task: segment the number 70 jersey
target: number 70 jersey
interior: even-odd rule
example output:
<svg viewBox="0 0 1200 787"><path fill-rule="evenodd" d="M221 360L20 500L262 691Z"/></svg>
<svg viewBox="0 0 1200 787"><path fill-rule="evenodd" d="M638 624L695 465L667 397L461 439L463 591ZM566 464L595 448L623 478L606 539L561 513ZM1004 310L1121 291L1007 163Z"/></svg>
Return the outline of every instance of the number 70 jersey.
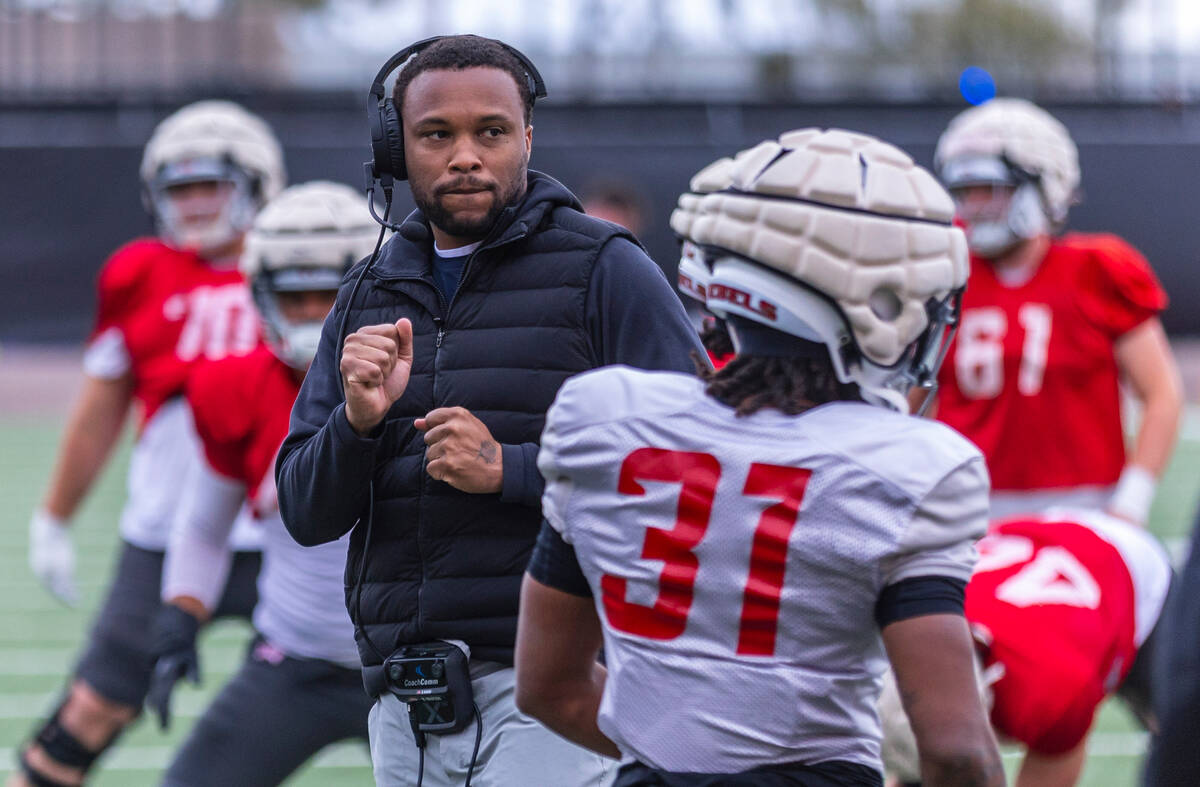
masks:
<svg viewBox="0 0 1200 787"><path fill-rule="evenodd" d="M775 763L843 760L879 768L879 728L874 706L885 661L875 614L882 590L905 579L931 575L967 581L975 560L974 542L986 529L988 483L982 457L970 443L943 425L859 403L831 403L793 417L768 409L743 418L706 394L703 381L687 375L609 367L570 379L549 411L538 464L548 482L542 504L547 519L574 548L604 626L608 678L598 723L623 751L652 766L669 770L729 773Z"/></svg>

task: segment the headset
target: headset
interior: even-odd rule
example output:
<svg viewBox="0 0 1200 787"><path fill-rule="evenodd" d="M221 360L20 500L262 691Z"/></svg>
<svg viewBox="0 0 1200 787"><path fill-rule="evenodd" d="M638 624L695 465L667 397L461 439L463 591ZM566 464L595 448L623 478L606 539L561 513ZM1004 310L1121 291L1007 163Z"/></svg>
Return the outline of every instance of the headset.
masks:
<svg viewBox="0 0 1200 787"><path fill-rule="evenodd" d="M440 40L455 37L442 35L423 39L399 51L387 60L376 75L371 85L367 100L367 113L371 136L372 160L364 163L368 201L374 219L394 231L399 231L399 225L387 222L387 210L383 219L377 216L374 208L373 197L376 181L380 184L387 206L391 203L394 181L407 179L403 139L403 129L399 111L385 87L387 77L414 56ZM525 69L525 78L533 102L547 96L544 80L529 58L513 47L495 39L484 39L496 43L516 58Z"/></svg>

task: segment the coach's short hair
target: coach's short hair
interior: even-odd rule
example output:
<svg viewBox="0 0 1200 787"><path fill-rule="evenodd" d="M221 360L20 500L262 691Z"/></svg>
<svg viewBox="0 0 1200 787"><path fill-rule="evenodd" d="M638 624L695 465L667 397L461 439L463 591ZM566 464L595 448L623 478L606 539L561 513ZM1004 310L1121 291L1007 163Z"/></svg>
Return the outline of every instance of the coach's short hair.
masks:
<svg viewBox="0 0 1200 787"><path fill-rule="evenodd" d="M403 117L403 99L408 86L420 74L429 70L460 70L477 67L491 67L505 71L513 77L524 108L524 118L526 125L531 125L534 97L530 89L530 80L526 68L516 56L500 42L493 39L468 34L447 37L433 43L410 59L398 75L393 92L393 100L399 114Z"/></svg>

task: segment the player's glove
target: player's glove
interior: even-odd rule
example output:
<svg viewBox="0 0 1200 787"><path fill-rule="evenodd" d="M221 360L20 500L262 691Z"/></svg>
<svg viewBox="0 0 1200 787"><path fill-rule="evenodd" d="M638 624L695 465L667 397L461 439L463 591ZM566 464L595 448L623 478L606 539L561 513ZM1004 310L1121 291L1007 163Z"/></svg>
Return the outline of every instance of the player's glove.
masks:
<svg viewBox="0 0 1200 787"><path fill-rule="evenodd" d="M32 571L48 591L68 606L74 606L79 599L74 575L75 555L68 527L64 521L39 508L31 517L30 528L29 564Z"/></svg>
<svg viewBox="0 0 1200 787"><path fill-rule="evenodd" d="M174 604L164 604L157 615L153 624L150 643L154 666L146 702L157 714L161 729L169 729L171 696L176 683L186 676L194 685L200 682L199 660L196 648L196 638L200 623L198 619Z"/></svg>

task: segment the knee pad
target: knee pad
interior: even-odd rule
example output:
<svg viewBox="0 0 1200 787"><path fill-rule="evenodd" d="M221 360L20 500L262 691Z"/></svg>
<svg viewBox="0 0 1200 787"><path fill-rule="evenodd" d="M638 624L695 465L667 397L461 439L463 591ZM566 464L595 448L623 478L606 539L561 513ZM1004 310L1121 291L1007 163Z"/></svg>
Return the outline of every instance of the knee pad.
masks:
<svg viewBox="0 0 1200 787"><path fill-rule="evenodd" d="M120 735L120 730L115 734L98 750L92 751L85 746L61 724L60 719L65 700L33 738L33 743L40 747L47 757L62 766L81 770L86 774L96 760ZM62 787L62 783L49 778L37 771L30 765L26 754L22 754L21 759L22 768L31 783L37 787Z"/></svg>

